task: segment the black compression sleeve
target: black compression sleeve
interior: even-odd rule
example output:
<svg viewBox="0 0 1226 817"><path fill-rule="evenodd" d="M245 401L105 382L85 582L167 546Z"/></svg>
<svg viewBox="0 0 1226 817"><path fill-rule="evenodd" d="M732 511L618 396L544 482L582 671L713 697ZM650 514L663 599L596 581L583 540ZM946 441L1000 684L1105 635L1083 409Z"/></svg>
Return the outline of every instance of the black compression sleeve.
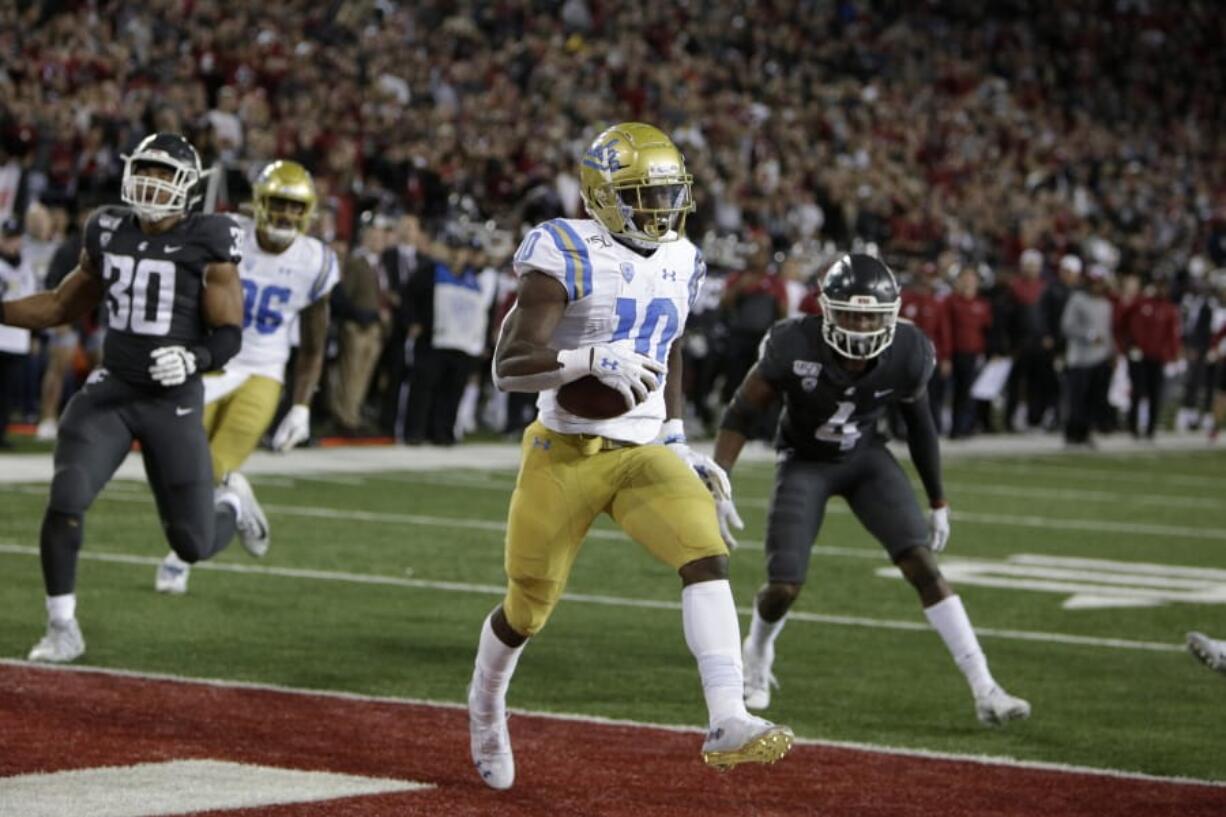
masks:
<svg viewBox="0 0 1226 817"><path fill-rule="evenodd" d="M237 354L241 347L242 339L242 329L235 325L225 325L214 328L202 344L195 346L192 350L196 357L198 371L203 372L219 370L232 358Z"/></svg>
<svg viewBox="0 0 1226 817"><path fill-rule="evenodd" d="M721 423L720 428L749 436L753 429L757 418L758 412L743 395L739 388L725 411Z"/></svg>
<svg viewBox="0 0 1226 817"><path fill-rule="evenodd" d="M903 401L898 403L900 412L907 426L907 441L912 461L920 477L931 504L935 507L945 499L941 482L939 441L927 394L926 389L912 401Z"/></svg>

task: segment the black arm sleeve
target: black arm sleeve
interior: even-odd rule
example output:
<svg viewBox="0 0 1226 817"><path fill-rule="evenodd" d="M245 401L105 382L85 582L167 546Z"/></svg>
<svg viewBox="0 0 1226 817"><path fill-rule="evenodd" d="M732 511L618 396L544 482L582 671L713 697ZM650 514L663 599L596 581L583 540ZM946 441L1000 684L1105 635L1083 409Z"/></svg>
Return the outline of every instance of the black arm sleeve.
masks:
<svg viewBox="0 0 1226 817"><path fill-rule="evenodd" d="M931 504L941 502L945 499L941 482L939 440L925 388L915 400L900 401L897 405L907 427L907 441L912 461L919 475Z"/></svg>
<svg viewBox="0 0 1226 817"><path fill-rule="evenodd" d="M750 436L757 422L759 412L743 395L742 390L738 388L733 398L726 408L719 428Z"/></svg>
<svg viewBox="0 0 1226 817"><path fill-rule="evenodd" d="M203 372L219 370L240 351L242 339L242 329L235 325L224 325L213 329L203 343L193 347L192 351L196 357L198 371Z"/></svg>

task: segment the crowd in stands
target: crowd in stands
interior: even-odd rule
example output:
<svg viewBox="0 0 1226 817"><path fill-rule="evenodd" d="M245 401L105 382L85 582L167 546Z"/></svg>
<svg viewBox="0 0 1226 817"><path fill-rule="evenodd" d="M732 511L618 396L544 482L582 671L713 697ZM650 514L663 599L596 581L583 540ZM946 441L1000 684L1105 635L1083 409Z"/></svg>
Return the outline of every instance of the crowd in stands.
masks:
<svg viewBox="0 0 1226 817"><path fill-rule="evenodd" d="M601 126L627 118L657 123L678 141L697 183L688 233L705 251L712 274L685 339L694 419L710 430L772 321L815 308L814 279L836 252L868 248L880 253L907 284L904 314L931 334L941 361L931 392L938 420L949 435L1060 427L1074 445L1122 425L1149 436L1166 416L1170 377L1182 379L1178 424L1206 424L1225 366L1219 363L1226 271L1226 18L1213 2L1005 0L993 3L634 0L501 0L497 2L246 2L215 0L19 0L0 5L0 221L17 218L34 286L45 286L54 253L92 206L116 200L123 153L152 130L184 133L213 168L206 206L237 210L255 174L272 158L294 158L313 172L322 202L316 230L345 258L346 307L335 315L331 387L320 397L336 431L446 444L481 422L511 432L531 416L531 402L492 396L481 360L515 290L508 260L524 230L545 218L583 216L575 164ZM36 413L43 369L64 374L62 335L35 343L29 366L3 366L20 410ZM437 314L439 267L481 297ZM459 332L454 315L484 315ZM92 325L79 333L90 350Z"/></svg>

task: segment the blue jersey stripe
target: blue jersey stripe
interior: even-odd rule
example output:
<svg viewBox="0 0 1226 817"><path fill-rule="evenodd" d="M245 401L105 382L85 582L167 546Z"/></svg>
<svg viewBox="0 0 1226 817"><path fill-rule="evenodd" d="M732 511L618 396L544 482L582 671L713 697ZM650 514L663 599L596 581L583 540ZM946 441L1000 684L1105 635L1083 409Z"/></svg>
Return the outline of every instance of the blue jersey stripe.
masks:
<svg viewBox="0 0 1226 817"><path fill-rule="evenodd" d="M560 228L570 240L573 245L573 251L578 257L580 261L580 267L577 297L581 298L591 294L593 278L593 267L588 248L579 235L569 224L561 220L550 222Z"/></svg>
<svg viewBox="0 0 1226 817"><path fill-rule="evenodd" d="M566 289L570 300L576 300L576 289L574 255L569 251L562 233L553 222L547 222L541 226L548 232L564 259L566 270Z"/></svg>

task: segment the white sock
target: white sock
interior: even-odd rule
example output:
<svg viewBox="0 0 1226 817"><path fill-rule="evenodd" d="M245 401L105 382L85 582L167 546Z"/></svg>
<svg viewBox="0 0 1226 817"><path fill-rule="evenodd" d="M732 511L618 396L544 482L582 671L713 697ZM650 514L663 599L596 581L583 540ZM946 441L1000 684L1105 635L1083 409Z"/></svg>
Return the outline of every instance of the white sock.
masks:
<svg viewBox="0 0 1226 817"><path fill-rule="evenodd" d="M942 639L958 667L965 677L973 693L977 696L988 692L995 684L984 655L959 596L955 595L924 609L926 617Z"/></svg>
<svg viewBox="0 0 1226 817"><path fill-rule="evenodd" d="M687 645L697 661L711 723L715 724L731 717L748 717L743 700L743 684L739 624L729 580L713 580L685 586L682 593L683 630Z"/></svg>
<svg viewBox="0 0 1226 817"><path fill-rule="evenodd" d="M505 697L519 658L523 651L524 645L517 647L509 647L494 633L491 622L492 614L483 621L474 668L473 684L477 685L484 703L490 706L490 711L482 714L502 715L505 708Z"/></svg>
<svg viewBox="0 0 1226 817"><path fill-rule="evenodd" d="M768 622L762 618L755 602L752 614L748 639L749 648L760 656L773 649L774 643L786 623L787 617L786 613L778 620L774 622Z"/></svg>
<svg viewBox="0 0 1226 817"><path fill-rule="evenodd" d="M46 597L46 607L48 615L50 621L60 623L69 621L75 618L76 602L75 592L61 595Z"/></svg>
<svg viewBox="0 0 1226 817"><path fill-rule="evenodd" d="M183 560L172 550L168 552L167 556L164 558L163 563L183 570L189 570L191 565Z"/></svg>

